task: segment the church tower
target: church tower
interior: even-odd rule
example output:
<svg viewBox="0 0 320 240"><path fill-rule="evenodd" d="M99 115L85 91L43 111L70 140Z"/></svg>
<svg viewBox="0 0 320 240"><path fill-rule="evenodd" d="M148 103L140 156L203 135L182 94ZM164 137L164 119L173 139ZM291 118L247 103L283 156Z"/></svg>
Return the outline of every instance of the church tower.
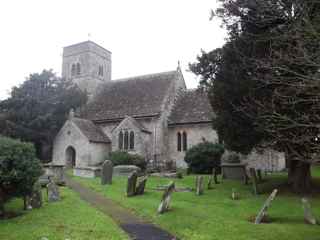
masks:
<svg viewBox="0 0 320 240"><path fill-rule="evenodd" d="M63 48L63 56L62 73L62 77L68 80L71 80L79 86L81 90L86 90L89 96L89 97L95 94L95 92L100 84L105 83L111 81L111 52L107 50L95 43L91 41L87 41L68 46Z"/></svg>

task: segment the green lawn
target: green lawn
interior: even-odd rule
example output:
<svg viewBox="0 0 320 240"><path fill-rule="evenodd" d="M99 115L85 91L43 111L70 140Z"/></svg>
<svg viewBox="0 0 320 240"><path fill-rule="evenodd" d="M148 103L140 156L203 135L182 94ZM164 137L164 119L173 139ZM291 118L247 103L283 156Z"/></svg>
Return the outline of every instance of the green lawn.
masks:
<svg viewBox="0 0 320 240"><path fill-rule="evenodd" d="M303 220L303 212L300 198L286 191L280 190L279 194L273 202L269 211L269 215L274 222L267 224L255 225L249 222L248 218L257 214L257 213L269 194L264 194L257 196L251 195L251 186L245 186L238 182L234 181L225 181L212 190L206 190L204 196L195 196L195 192L179 192L173 194L171 211L162 215L157 215L157 208L163 193L149 189L159 184L163 185L168 183L171 179L166 179L153 177L148 179L147 186L147 191L145 195L128 198L125 195L126 183L126 178L122 177L118 177L114 178L112 186L100 186L100 179L86 179L78 177L73 178L94 190L118 202L122 205L134 211L138 214L158 224L183 239L190 240L254 240L275 240L273 239L282 240L286 239L295 240L320 240L320 226L316 226L306 225ZM275 185L285 182L286 177L283 173L271 176L267 176L267 181L263 185L264 190L270 193ZM181 180L176 180L176 186L194 187L195 176L188 176ZM320 218L320 196L318 195L310 199L315 214ZM240 193L240 200L233 201L230 197L232 188L236 188ZM320 178L320 168L314 170L313 175Z"/></svg>
<svg viewBox="0 0 320 240"><path fill-rule="evenodd" d="M128 239L127 235L114 223L112 219L95 209L80 199L78 195L66 187L60 188L62 200L54 203L47 204L46 197L42 208L24 212L21 216L8 220L0 220L0 240L20 240L24 239L29 240L41 240L42 237L46 237L50 240L63 240L67 239L74 240L123 240ZM6 206L6 210L17 211L22 211L23 203L21 199L17 199L12 201Z"/></svg>

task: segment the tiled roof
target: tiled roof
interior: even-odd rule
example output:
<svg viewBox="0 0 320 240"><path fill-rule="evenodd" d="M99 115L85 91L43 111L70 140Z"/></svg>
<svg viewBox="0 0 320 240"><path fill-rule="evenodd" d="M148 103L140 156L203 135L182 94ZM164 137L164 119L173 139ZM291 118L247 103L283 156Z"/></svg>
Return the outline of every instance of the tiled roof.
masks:
<svg viewBox="0 0 320 240"><path fill-rule="evenodd" d="M105 135L101 129L92 122L92 121L74 117L73 119L72 117L72 122L76 124L76 125L81 131L91 142L106 143L111 143L111 142L107 135Z"/></svg>
<svg viewBox="0 0 320 240"><path fill-rule="evenodd" d="M83 117L93 120L105 120L125 118L125 116L139 117L150 116L155 116L161 112L161 106L171 84L178 76L178 71L171 71L160 73L147 75L112 81L103 85L94 98L88 105L86 115Z"/></svg>
<svg viewBox="0 0 320 240"><path fill-rule="evenodd" d="M147 133L151 133L144 125L136 120L130 116L127 116L128 120L129 118L130 120L136 127L142 131Z"/></svg>
<svg viewBox="0 0 320 240"><path fill-rule="evenodd" d="M188 90L182 93L181 94L176 101L171 113L169 117L169 125L180 124L192 123L207 122L211 122L213 115L213 111L208 98L207 94L199 89L191 89L193 90Z"/></svg>

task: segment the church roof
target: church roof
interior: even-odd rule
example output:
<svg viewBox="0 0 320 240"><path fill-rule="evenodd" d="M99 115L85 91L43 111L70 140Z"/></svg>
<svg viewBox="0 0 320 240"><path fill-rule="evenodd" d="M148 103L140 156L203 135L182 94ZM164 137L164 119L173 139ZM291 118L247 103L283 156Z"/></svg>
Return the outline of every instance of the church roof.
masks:
<svg viewBox="0 0 320 240"><path fill-rule="evenodd" d="M169 71L171 72L166 72L140 76L118 80L114 80L103 85L90 103L88 104L87 113L85 117L92 120L112 120L125 118L127 116L138 117L157 116L161 111L162 104L172 82L179 77L179 71Z"/></svg>
<svg viewBox="0 0 320 240"><path fill-rule="evenodd" d="M73 119L72 117L72 122L79 128L84 135L88 138L90 142L105 143L111 143L111 142L107 135L105 135L101 129L92 122L92 121L74 117Z"/></svg>
<svg viewBox="0 0 320 240"><path fill-rule="evenodd" d="M208 122L212 122L213 112L212 107L211 107L208 96L205 92L198 89L191 89L193 90L188 90L182 93L177 99L171 113L169 117L169 125L182 124L193 123Z"/></svg>
<svg viewBox="0 0 320 240"><path fill-rule="evenodd" d="M143 132L150 133L151 133L143 124L137 121L137 120L130 116L125 117L130 120L132 123L133 124L139 129Z"/></svg>

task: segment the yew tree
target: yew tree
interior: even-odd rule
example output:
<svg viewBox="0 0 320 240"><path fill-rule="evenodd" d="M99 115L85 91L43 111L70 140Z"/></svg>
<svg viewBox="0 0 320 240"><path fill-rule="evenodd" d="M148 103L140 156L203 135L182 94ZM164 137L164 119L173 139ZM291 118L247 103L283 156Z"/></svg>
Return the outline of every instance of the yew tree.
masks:
<svg viewBox="0 0 320 240"><path fill-rule="evenodd" d="M307 192L311 190L311 179L310 168L311 164L319 161L320 145L320 20L320 2L315 0L220 0L221 7L215 11L215 15L221 19L228 32L228 38L225 45L208 53L203 52L198 58L196 63L190 65L191 70L202 77L202 85L208 90L211 102L217 117L214 121L214 127L218 130L219 136L230 149L246 153L254 147L270 147L285 153L289 169L289 182L296 192Z"/></svg>

